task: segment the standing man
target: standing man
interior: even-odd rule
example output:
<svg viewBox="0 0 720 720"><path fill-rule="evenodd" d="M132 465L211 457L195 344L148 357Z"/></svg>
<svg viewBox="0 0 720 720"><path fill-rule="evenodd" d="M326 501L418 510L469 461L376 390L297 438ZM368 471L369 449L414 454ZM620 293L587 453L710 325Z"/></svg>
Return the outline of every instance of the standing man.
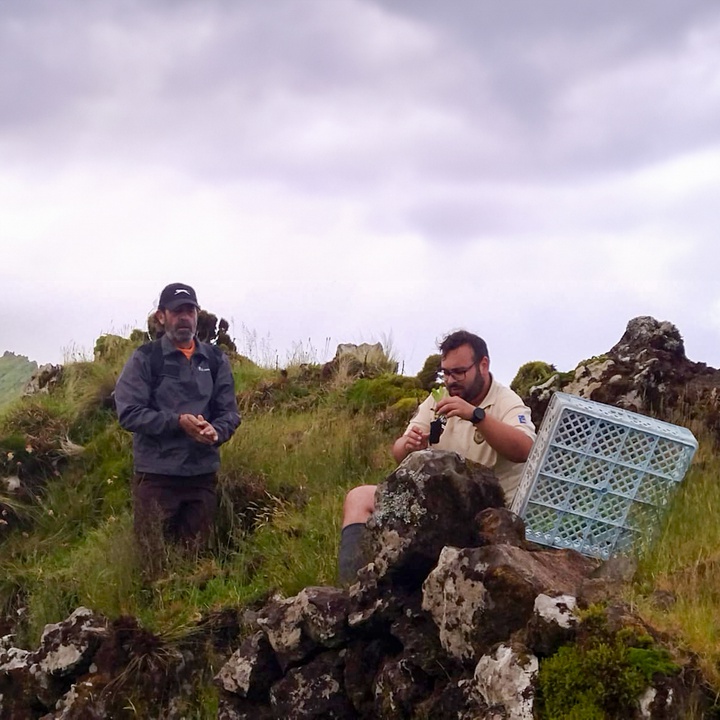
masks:
<svg viewBox="0 0 720 720"><path fill-rule="evenodd" d="M134 466L133 493L135 534L148 562L157 562L162 536L196 551L206 545L213 525L216 508L216 476L220 465L219 446L231 438L240 421L229 360L219 348L199 341L196 335L199 307L194 289L182 283L173 283L162 290L156 317L164 332L160 338L137 349L126 364L116 384L115 398L120 425L133 434Z"/></svg>
<svg viewBox="0 0 720 720"><path fill-rule="evenodd" d="M493 470L501 485L508 505L512 502L526 461L535 438L530 410L516 393L495 381L489 370L489 355L485 340L462 329L449 335L440 343L441 365L447 395L436 401L431 394L421 405L402 436L393 443L392 453L398 464L412 452L429 448L430 423L437 417L447 420L435 448L455 452L470 460L480 463ZM359 546L365 523L375 508L375 485L357 486L348 492L344 504L342 533L339 552L339 578L342 583L351 582L360 566Z"/></svg>

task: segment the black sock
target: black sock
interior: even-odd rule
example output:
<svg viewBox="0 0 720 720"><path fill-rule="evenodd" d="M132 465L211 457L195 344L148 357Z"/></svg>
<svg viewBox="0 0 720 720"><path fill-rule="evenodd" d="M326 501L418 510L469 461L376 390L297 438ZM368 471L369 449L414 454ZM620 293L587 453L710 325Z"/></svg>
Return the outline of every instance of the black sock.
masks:
<svg viewBox="0 0 720 720"><path fill-rule="evenodd" d="M348 585L354 581L358 570L366 564L363 560L363 554L361 545L361 541L365 528L365 523L353 523L346 526L342 529L339 549L338 554L338 580L341 585Z"/></svg>

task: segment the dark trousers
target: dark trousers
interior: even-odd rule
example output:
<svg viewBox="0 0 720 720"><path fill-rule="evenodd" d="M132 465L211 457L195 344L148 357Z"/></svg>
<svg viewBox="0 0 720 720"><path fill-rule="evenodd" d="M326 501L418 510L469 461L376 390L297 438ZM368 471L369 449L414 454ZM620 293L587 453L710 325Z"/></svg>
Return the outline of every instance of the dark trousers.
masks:
<svg viewBox="0 0 720 720"><path fill-rule="evenodd" d="M212 529L217 507L216 490L216 473L185 477L145 473L135 473L133 485L134 520L135 534L146 562L155 565L160 558L163 542L168 541L181 545L190 550L198 551L207 545Z"/></svg>

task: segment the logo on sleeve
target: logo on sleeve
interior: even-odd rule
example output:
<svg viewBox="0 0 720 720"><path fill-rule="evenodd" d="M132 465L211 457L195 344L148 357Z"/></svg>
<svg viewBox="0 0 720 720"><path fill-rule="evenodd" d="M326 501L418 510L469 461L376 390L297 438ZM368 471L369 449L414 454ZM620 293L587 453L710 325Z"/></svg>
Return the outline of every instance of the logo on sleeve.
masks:
<svg viewBox="0 0 720 720"><path fill-rule="evenodd" d="M522 424L527 424L527 422L526 418L524 414L520 414L519 416L518 414L518 421Z"/></svg>

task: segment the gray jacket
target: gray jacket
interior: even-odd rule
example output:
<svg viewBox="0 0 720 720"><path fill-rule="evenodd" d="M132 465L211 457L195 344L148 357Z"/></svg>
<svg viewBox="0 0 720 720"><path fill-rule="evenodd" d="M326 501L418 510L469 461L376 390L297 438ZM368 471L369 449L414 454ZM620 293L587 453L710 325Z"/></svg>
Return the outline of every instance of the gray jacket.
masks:
<svg viewBox="0 0 720 720"><path fill-rule="evenodd" d="M164 363L154 389L152 385L150 353L134 352L126 364L116 384L115 397L117 412L121 426L134 434L133 440L135 472L185 476L199 475L217 471L220 462L218 446L230 439L240 421L235 395L234 382L227 357L223 355L214 382L208 360L213 348L195 339L196 349L189 361L166 336L161 339ZM206 445L191 439L179 426L179 416L185 413L202 416L212 424L218 434L218 442L214 445Z"/></svg>

